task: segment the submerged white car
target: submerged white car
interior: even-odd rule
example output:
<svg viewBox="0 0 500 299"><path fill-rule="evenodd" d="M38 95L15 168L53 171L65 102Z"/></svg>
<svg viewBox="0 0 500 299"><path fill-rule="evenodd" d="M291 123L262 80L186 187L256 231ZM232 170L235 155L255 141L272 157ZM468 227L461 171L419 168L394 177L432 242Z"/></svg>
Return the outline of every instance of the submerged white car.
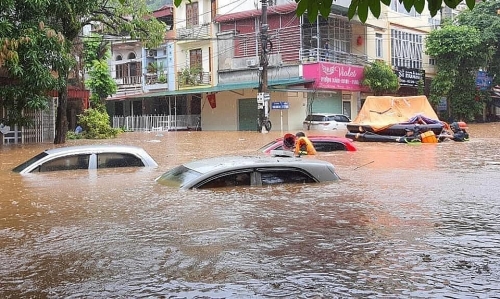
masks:
<svg viewBox="0 0 500 299"><path fill-rule="evenodd" d="M44 151L14 168L13 171L22 174L41 172L69 170L110 168L121 167L156 167L158 166L154 159L143 149L139 147L124 145L83 145L81 146L73 146L50 149Z"/></svg>
<svg viewBox="0 0 500 299"><path fill-rule="evenodd" d="M314 183L340 180L336 173L333 165L326 161L314 159L289 157L251 156L223 156L189 162L171 169L156 179L157 183L182 189L227 187L232 186L261 186L290 183Z"/></svg>

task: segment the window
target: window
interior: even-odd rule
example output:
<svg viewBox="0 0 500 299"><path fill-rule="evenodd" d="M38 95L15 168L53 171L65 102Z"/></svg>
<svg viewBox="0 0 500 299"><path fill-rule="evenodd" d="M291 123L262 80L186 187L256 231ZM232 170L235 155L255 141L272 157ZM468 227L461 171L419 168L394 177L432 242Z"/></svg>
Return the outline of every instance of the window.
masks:
<svg viewBox="0 0 500 299"><path fill-rule="evenodd" d="M343 151L347 150L345 145L343 143L339 142L319 141L314 141L312 142L317 152L322 152L339 151Z"/></svg>
<svg viewBox="0 0 500 299"><path fill-rule="evenodd" d="M157 181L165 185L178 187L185 183L195 179L201 175L201 174L193 170L181 165L163 174Z"/></svg>
<svg viewBox="0 0 500 299"><path fill-rule="evenodd" d="M269 185L291 183L312 183L317 182L312 178L306 174L301 171L293 169L284 169L272 170L260 169L261 174L262 186Z"/></svg>
<svg viewBox="0 0 500 299"><path fill-rule="evenodd" d="M115 76L117 79L126 77L127 76L127 72L126 65L124 64L118 64L120 65L116 65L116 76Z"/></svg>
<svg viewBox="0 0 500 299"><path fill-rule="evenodd" d="M404 67L408 68L421 69L423 64L422 58L423 54L423 35L409 31L397 29L391 29L391 46L392 66L399 67Z"/></svg>
<svg viewBox="0 0 500 299"><path fill-rule="evenodd" d="M186 6L186 27L191 28L198 25L199 23L199 19L198 2L193 2L191 3L187 3Z"/></svg>
<svg viewBox="0 0 500 299"><path fill-rule="evenodd" d="M380 33L376 33L375 36L376 55L377 58L383 58L383 43L382 34Z"/></svg>
<svg viewBox="0 0 500 299"><path fill-rule="evenodd" d="M390 6L391 10L404 14L415 17L419 16L420 14L417 13L414 7L411 8L410 12L408 12L404 6L404 4L398 0L392 0Z"/></svg>
<svg viewBox="0 0 500 299"><path fill-rule="evenodd" d="M440 27L441 21L441 20L439 16L436 16L432 18L428 18L428 22L431 27L431 29L438 29Z"/></svg>
<svg viewBox="0 0 500 299"><path fill-rule="evenodd" d="M67 170L88 169L89 161L89 154L79 155L67 156L54 159L45 163L39 167L39 171L42 172L56 171Z"/></svg>
<svg viewBox="0 0 500 299"><path fill-rule="evenodd" d="M350 122L349 118L345 117L347 116L341 115L336 115L332 118L336 121L339 122Z"/></svg>
<svg viewBox="0 0 500 299"><path fill-rule="evenodd" d="M207 188L232 187L231 186L251 186L251 179L250 172L245 172L243 173L233 173L216 178L206 183L199 187L200 189Z"/></svg>
<svg viewBox="0 0 500 299"><path fill-rule="evenodd" d="M192 49L194 50L190 50L190 67L193 68L201 68L202 64L202 49Z"/></svg>
<svg viewBox="0 0 500 299"><path fill-rule="evenodd" d="M131 154L113 153L102 153L98 155L98 168L104 168L127 167L140 167L144 166L144 165L141 159Z"/></svg>

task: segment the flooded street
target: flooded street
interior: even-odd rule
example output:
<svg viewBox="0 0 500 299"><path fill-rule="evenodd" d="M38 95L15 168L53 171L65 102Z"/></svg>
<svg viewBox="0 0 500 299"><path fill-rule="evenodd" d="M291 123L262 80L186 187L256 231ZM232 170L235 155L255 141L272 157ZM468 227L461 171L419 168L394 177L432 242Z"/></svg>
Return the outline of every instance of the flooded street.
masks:
<svg viewBox="0 0 500 299"><path fill-rule="evenodd" d="M157 184L154 179L170 168L197 158L230 154L256 154L259 147L284 134L278 131L263 134L255 132L145 132L125 133L112 140L71 140L65 145L102 143L138 145L147 150L160 165L155 169L104 169L97 172L81 171L36 174L25 176L10 172L13 167L47 148L57 147L52 144L0 146L0 298L354 298L500 298L500 123L469 124L471 140L463 143L450 141L437 144L355 143L359 151L320 153L314 158L332 161L342 181L325 184L293 185L251 188L182 191Z"/></svg>

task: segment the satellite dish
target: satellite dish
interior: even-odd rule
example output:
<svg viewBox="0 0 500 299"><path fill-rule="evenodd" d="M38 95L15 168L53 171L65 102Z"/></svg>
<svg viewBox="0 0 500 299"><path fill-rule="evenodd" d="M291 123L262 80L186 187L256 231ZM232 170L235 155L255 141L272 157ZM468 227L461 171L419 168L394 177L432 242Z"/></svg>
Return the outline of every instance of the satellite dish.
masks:
<svg viewBox="0 0 500 299"><path fill-rule="evenodd" d="M10 126L5 125L2 123L0 123L0 133L4 134L8 134L6 133L10 132Z"/></svg>

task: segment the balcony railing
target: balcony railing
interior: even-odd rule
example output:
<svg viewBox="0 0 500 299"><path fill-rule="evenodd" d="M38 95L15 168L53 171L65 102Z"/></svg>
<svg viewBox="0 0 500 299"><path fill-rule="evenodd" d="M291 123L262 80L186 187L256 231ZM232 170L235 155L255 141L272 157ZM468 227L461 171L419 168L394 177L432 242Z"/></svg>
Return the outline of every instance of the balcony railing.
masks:
<svg viewBox="0 0 500 299"><path fill-rule="evenodd" d="M203 72L194 74L190 74L186 75L186 74L182 72L178 72L177 74L178 86L180 88L190 87L202 85L210 85L211 83L211 77L210 72Z"/></svg>
<svg viewBox="0 0 500 299"><path fill-rule="evenodd" d="M188 39L186 40L192 39L209 38L209 24L205 24L201 25L195 26L191 28L177 28L177 36L175 36L179 39Z"/></svg>
<svg viewBox="0 0 500 299"><path fill-rule="evenodd" d="M117 85L140 85L142 82L142 76L127 76L129 77L115 78L115 83L116 81Z"/></svg>
<svg viewBox="0 0 500 299"><path fill-rule="evenodd" d="M300 58L301 56L302 63L313 62L319 61L337 63L359 65L365 65L369 63L367 55L359 55L345 52L341 51L330 50L319 48L312 48L310 49L301 49Z"/></svg>

